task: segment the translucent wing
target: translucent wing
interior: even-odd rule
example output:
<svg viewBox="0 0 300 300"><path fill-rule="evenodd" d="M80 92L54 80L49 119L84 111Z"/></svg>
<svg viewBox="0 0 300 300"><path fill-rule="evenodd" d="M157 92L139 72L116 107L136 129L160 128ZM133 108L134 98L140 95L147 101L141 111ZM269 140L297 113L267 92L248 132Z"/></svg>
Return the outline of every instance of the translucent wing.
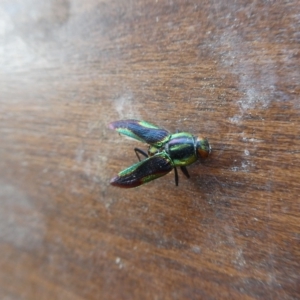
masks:
<svg viewBox="0 0 300 300"><path fill-rule="evenodd" d="M173 165L169 157L166 153L162 152L150 157L149 157L144 160L139 162L120 172L116 177L112 178L110 183L114 186L125 188L133 188L148 182L165 175L173 169Z"/></svg>
<svg viewBox="0 0 300 300"><path fill-rule="evenodd" d="M170 137L170 133L166 130L158 127L150 123L144 121L138 120L128 119L130 120L123 120L117 121L110 123L109 127L124 135L135 139L145 143L159 147L166 143Z"/></svg>

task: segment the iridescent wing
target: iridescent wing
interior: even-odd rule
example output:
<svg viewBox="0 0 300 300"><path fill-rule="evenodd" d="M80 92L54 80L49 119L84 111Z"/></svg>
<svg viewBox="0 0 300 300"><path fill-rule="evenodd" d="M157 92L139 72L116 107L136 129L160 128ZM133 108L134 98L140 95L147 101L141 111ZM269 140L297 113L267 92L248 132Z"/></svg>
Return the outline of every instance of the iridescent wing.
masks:
<svg viewBox="0 0 300 300"><path fill-rule="evenodd" d="M109 128L113 129L120 133L124 135L140 141L157 147L161 147L163 145L168 141L170 137L170 133L166 130L158 127L152 124L145 121L129 119L130 120L122 120L113 122L109 124Z"/></svg>
<svg viewBox="0 0 300 300"><path fill-rule="evenodd" d="M116 177L112 178L110 182L112 186L117 186L123 188L133 188L163 176L170 172L173 168L172 162L168 155L164 152L161 152L153 156L149 157L144 160L139 162L120 172Z"/></svg>

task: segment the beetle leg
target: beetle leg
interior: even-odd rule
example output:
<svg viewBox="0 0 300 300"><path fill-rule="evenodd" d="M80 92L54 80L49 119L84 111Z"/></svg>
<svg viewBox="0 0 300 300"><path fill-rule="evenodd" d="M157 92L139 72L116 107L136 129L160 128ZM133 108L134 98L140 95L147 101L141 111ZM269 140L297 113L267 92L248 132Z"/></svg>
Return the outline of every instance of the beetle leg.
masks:
<svg viewBox="0 0 300 300"><path fill-rule="evenodd" d="M188 178L190 178L190 176L186 167L185 166L181 166L180 168L184 175Z"/></svg>
<svg viewBox="0 0 300 300"><path fill-rule="evenodd" d="M178 186L178 180L179 182L178 175L177 168L175 167L174 166L175 178L175 185Z"/></svg>
<svg viewBox="0 0 300 300"><path fill-rule="evenodd" d="M140 156L137 154L139 153L147 158L148 156L148 154L142 150L138 148L134 148L134 150L136 154L137 158L138 156L139 161L141 161Z"/></svg>

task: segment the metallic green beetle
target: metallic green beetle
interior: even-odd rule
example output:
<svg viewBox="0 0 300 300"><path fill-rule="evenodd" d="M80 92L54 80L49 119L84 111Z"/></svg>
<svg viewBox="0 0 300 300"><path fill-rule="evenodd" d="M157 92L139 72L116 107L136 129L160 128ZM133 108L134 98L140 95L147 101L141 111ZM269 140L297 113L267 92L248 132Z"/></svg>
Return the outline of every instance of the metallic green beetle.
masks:
<svg viewBox="0 0 300 300"><path fill-rule="evenodd" d="M186 167L194 162L198 159L204 159L208 157L211 152L211 148L207 139L208 138L196 137L189 133L185 132L179 132L171 134L166 130L144 121L130 119L112 122L109 127L124 135L148 144L148 153L138 148L134 148L136 154L139 160L139 162L122 171L116 176L112 178L110 183L114 186L125 188L133 188L165 175L174 169L175 173L175 183L178 187L178 175L176 167L180 167L185 176L188 178L190 177ZM141 161L139 154L147 157Z"/></svg>

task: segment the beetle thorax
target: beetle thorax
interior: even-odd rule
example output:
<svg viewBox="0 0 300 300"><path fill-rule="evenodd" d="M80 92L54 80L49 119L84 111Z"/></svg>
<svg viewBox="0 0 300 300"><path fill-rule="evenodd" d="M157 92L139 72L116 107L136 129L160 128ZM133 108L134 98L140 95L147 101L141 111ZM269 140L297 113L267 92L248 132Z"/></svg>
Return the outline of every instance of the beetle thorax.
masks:
<svg viewBox="0 0 300 300"><path fill-rule="evenodd" d="M151 156L152 156L162 151L163 150L162 148L158 148L154 146L149 146L148 151L148 155Z"/></svg>

